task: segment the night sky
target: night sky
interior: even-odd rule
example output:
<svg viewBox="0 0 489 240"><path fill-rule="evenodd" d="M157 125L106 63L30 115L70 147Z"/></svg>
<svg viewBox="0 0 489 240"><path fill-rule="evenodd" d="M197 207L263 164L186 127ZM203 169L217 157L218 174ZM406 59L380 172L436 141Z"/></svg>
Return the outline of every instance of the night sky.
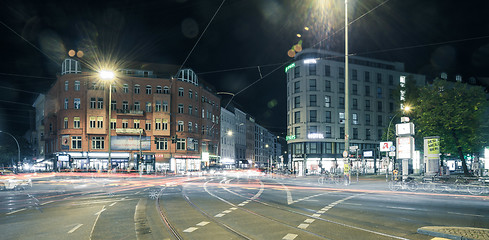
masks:
<svg viewBox="0 0 489 240"><path fill-rule="evenodd" d="M295 34L302 34L303 48L312 46L344 53L344 0L227 0L222 4L222 0L86 1L73 1L3 0L0 4L0 52L2 57L0 67L0 130L22 135L29 127L29 118L34 112L31 106L38 93L46 93L61 69L60 65L70 49L85 51L84 61L94 65L96 59L118 62L122 67L131 62L143 62L180 65L194 69L203 80L213 85L219 91L238 93L234 99L235 105L255 117L257 122L275 133L286 133L286 86L284 68L292 59L287 56L287 51L300 40ZM405 0L349 0L349 38L350 54L406 63L406 71L427 75L430 80L444 71L454 78L455 74L461 74L465 80L471 77L489 77L489 1ZM309 31L304 30L305 25L309 27Z"/></svg>

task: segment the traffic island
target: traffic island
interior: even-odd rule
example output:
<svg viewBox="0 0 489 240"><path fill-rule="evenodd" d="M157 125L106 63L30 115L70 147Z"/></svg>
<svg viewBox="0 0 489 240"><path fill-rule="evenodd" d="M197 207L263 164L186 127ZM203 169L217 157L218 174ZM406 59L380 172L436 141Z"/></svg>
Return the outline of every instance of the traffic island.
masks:
<svg viewBox="0 0 489 240"><path fill-rule="evenodd" d="M464 227L458 227L436 226L425 226L427 227L422 227L417 230L418 233L436 237L440 237L449 239L464 240L489 240L489 229L480 228Z"/></svg>

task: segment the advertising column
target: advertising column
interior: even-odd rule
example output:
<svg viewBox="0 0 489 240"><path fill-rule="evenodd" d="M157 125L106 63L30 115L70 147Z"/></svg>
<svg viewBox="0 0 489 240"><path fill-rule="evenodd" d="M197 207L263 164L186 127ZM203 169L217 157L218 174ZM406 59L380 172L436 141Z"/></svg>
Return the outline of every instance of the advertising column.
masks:
<svg viewBox="0 0 489 240"><path fill-rule="evenodd" d="M434 175L438 173L440 168L440 152L439 143L440 139L439 136L434 136L432 137L425 137L424 140L424 160L426 165L425 166L425 173L428 175Z"/></svg>
<svg viewBox="0 0 489 240"><path fill-rule="evenodd" d="M397 134L396 143L397 146L396 151L397 159L401 160L401 163L396 163L395 168L401 167L402 171L403 179L407 178L407 177L412 171L412 164L413 164L412 160L414 152L414 123L409 122L408 118L402 117L403 123L396 124L396 136ZM401 164L401 166L398 165Z"/></svg>

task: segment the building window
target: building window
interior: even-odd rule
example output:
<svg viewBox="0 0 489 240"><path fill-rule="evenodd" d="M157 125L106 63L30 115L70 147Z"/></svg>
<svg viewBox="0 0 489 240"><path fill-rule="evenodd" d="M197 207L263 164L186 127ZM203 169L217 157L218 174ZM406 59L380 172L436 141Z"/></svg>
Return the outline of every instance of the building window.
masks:
<svg viewBox="0 0 489 240"><path fill-rule="evenodd" d="M371 131L368 127L366 130L366 140L370 140L371 138Z"/></svg>
<svg viewBox="0 0 489 240"><path fill-rule="evenodd" d="M81 149L82 147L82 137L80 136L72 136L72 138L71 136L72 144L71 148L74 149Z"/></svg>
<svg viewBox="0 0 489 240"><path fill-rule="evenodd" d="M382 84L382 74L381 73L377 73L377 82L378 84Z"/></svg>
<svg viewBox="0 0 489 240"><path fill-rule="evenodd" d="M151 102L146 102L145 107L146 105L145 109L146 107L146 112L152 112L152 109Z"/></svg>
<svg viewBox="0 0 489 240"><path fill-rule="evenodd" d="M168 124L166 119L163 119L162 122L162 130L167 130L168 128Z"/></svg>
<svg viewBox="0 0 489 240"><path fill-rule="evenodd" d="M80 117L74 117L73 128L77 129L80 128Z"/></svg>
<svg viewBox="0 0 489 240"><path fill-rule="evenodd" d="M183 111L184 108L183 104L179 104L178 107L178 113L184 113L184 109Z"/></svg>
<svg viewBox="0 0 489 240"><path fill-rule="evenodd" d="M299 67L295 67L294 70L294 78L296 78L300 77L300 67L298 66Z"/></svg>
<svg viewBox="0 0 489 240"><path fill-rule="evenodd" d="M316 79L309 79L309 90L312 91L317 91L317 88Z"/></svg>
<svg viewBox="0 0 489 240"><path fill-rule="evenodd" d="M162 106L162 111L164 112L168 112L168 103L165 101L163 101Z"/></svg>
<svg viewBox="0 0 489 240"><path fill-rule="evenodd" d="M122 128L125 128L123 129L128 128L128 120L127 119L123 119L122 122Z"/></svg>
<svg viewBox="0 0 489 240"><path fill-rule="evenodd" d="M317 122L317 110L310 110L309 115L309 121L312 122Z"/></svg>
<svg viewBox="0 0 489 240"><path fill-rule="evenodd" d="M358 108L358 99L354 98L352 100L352 109L357 110Z"/></svg>
<svg viewBox="0 0 489 240"><path fill-rule="evenodd" d="M97 108L99 109L103 109L103 98L98 98L97 101Z"/></svg>
<svg viewBox="0 0 489 240"><path fill-rule="evenodd" d="M326 123L330 123L332 122L331 115L331 111L325 111L325 121Z"/></svg>
<svg viewBox="0 0 489 240"><path fill-rule="evenodd" d="M117 109L117 102L115 100L111 100L111 110L114 111Z"/></svg>
<svg viewBox="0 0 489 240"><path fill-rule="evenodd" d="M316 95L310 95L309 97L310 103L309 101L309 106L317 106L317 99Z"/></svg>
<svg viewBox="0 0 489 240"><path fill-rule="evenodd" d="M353 134L352 139L358 139L358 128L353 128Z"/></svg>
<svg viewBox="0 0 489 240"><path fill-rule="evenodd" d="M354 95L358 95L358 88L357 84L352 84L352 94Z"/></svg>
<svg viewBox="0 0 489 240"><path fill-rule="evenodd" d="M345 98L343 97L339 97L339 107L345 107Z"/></svg>
<svg viewBox="0 0 489 240"><path fill-rule="evenodd" d="M139 84L135 84L134 87L134 94L139 94L140 92L140 85Z"/></svg>
<svg viewBox="0 0 489 240"><path fill-rule="evenodd" d="M186 150L186 139L184 138L177 138L176 149L177 150Z"/></svg>
<svg viewBox="0 0 489 240"><path fill-rule="evenodd" d="M69 85L69 81L65 81L65 91L68 91Z"/></svg>
<svg viewBox="0 0 489 240"><path fill-rule="evenodd" d="M189 105L188 110L188 114L191 115L192 115L192 111L193 109L192 105Z"/></svg>
<svg viewBox="0 0 489 240"><path fill-rule="evenodd" d="M193 95L193 93L191 89L190 88L188 92L189 94L189 98L192 99Z"/></svg>
<svg viewBox="0 0 489 240"><path fill-rule="evenodd" d="M65 98L64 103L64 109L68 109L69 101L69 99L67 98Z"/></svg>
<svg viewBox="0 0 489 240"><path fill-rule="evenodd" d="M80 81L75 81L74 88L75 91L79 91L80 89Z"/></svg>
<svg viewBox="0 0 489 240"><path fill-rule="evenodd" d="M340 127L339 138L344 139L345 137L345 128L344 127Z"/></svg>
<svg viewBox="0 0 489 240"><path fill-rule="evenodd" d="M309 64L309 69L308 67L309 72L309 75L316 75L316 64Z"/></svg>
<svg viewBox="0 0 489 240"><path fill-rule="evenodd" d="M95 109L96 107L96 98L92 97L90 99L90 109Z"/></svg>
<svg viewBox="0 0 489 240"><path fill-rule="evenodd" d="M339 122L342 124L346 123L345 122L345 113L343 112L339 112Z"/></svg>
<svg viewBox="0 0 489 240"><path fill-rule="evenodd" d="M133 125L135 129L139 129L140 127L140 120L138 119L134 119L133 124Z"/></svg>
<svg viewBox="0 0 489 240"><path fill-rule="evenodd" d="M64 117L64 129L68 129L68 117Z"/></svg>
<svg viewBox="0 0 489 240"><path fill-rule="evenodd" d="M193 131L193 127L192 122L188 122L188 132L192 132Z"/></svg>
<svg viewBox="0 0 489 240"><path fill-rule="evenodd" d="M106 138L102 137L92 137L92 149L104 149L104 139Z"/></svg>
<svg viewBox="0 0 489 240"><path fill-rule="evenodd" d="M146 94L152 94L152 87L150 85L146 85Z"/></svg>
<svg viewBox="0 0 489 240"><path fill-rule="evenodd" d="M367 125L371 125L370 114L366 114L365 117L365 124Z"/></svg>
<svg viewBox="0 0 489 240"><path fill-rule="evenodd" d="M339 67L339 77L340 79L344 79L345 77L345 71L343 67Z"/></svg>
<svg viewBox="0 0 489 240"><path fill-rule="evenodd" d="M332 136L331 130L331 126L326 126L325 129L325 138L331 138Z"/></svg>
<svg viewBox="0 0 489 240"><path fill-rule="evenodd" d="M371 103L370 105L370 100L365 100L365 110L370 111L370 107Z"/></svg>
<svg viewBox="0 0 489 240"><path fill-rule="evenodd" d="M377 123L377 126L382 126L383 124L383 122L382 115L378 115L377 121L378 119Z"/></svg>
<svg viewBox="0 0 489 240"><path fill-rule="evenodd" d="M178 121L177 128L177 132L183 132L184 130L184 122L182 121Z"/></svg>
<svg viewBox="0 0 489 240"><path fill-rule="evenodd" d="M391 87L393 84L393 75L389 75L388 83Z"/></svg>
<svg viewBox="0 0 489 240"><path fill-rule="evenodd" d="M161 110L161 101L158 101L158 99L155 103L155 112L160 112Z"/></svg>
<svg viewBox="0 0 489 240"><path fill-rule="evenodd" d="M294 108L299 108L300 106L300 96L296 96L294 99Z"/></svg>
<svg viewBox="0 0 489 240"><path fill-rule="evenodd" d="M139 111L140 109L140 102L139 101L135 101L134 104L134 110Z"/></svg>
<svg viewBox="0 0 489 240"><path fill-rule="evenodd" d="M356 69L352 69L352 80L356 80L354 81L358 80L357 71Z"/></svg>
<svg viewBox="0 0 489 240"><path fill-rule="evenodd" d="M325 96L325 107L331 107L331 100L330 96Z"/></svg>
<svg viewBox="0 0 489 240"><path fill-rule="evenodd" d="M128 110L129 109L128 105L128 101L123 101L123 104L122 109L124 110Z"/></svg>
<svg viewBox="0 0 489 240"><path fill-rule="evenodd" d="M377 139L380 140L382 139L382 129L378 129L377 135Z"/></svg>
<svg viewBox="0 0 489 240"><path fill-rule="evenodd" d="M161 86L157 86L156 88L156 92L157 94L161 94L162 92L162 87Z"/></svg>
<svg viewBox="0 0 489 240"><path fill-rule="evenodd" d="M145 129L146 131L150 131L151 129L151 122L147 120L145 122Z"/></svg>
<svg viewBox="0 0 489 240"><path fill-rule="evenodd" d="M114 130L114 128L115 130L117 126L116 125L116 119L111 119L110 124L110 129Z"/></svg>
<svg viewBox="0 0 489 240"><path fill-rule="evenodd" d="M378 101L377 104L377 110L378 112L382 112L383 108L382 103L382 101Z"/></svg>
<svg viewBox="0 0 489 240"><path fill-rule="evenodd" d="M366 71L364 73L365 82L370 82L370 72Z"/></svg>
<svg viewBox="0 0 489 240"><path fill-rule="evenodd" d="M365 96L370 96L370 86L365 86Z"/></svg>
<svg viewBox="0 0 489 240"><path fill-rule="evenodd" d="M325 76L331 76L331 67L329 65L325 65Z"/></svg>
<svg viewBox="0 0 489 240"><path fill-rule="evenodd" d="M358 118L358 114L357 113L353 113L352 116L352 120L353 124L359 124Z"/></svg>
<svg viewBox="0 0 489 240"><path fill-rule="evenodd" d="M89 127L91 128L95 128L96 126L96 117L90 117L89 120Z"/></svg>
<svg viewBox="0 0 489 240"><path fill-rule="evenodd" d="M338 85L339 87L339 93L345 93L345 84L346 83L342 82L337 83L340 85Z"/></svg>
<svg viewBox="0 0 489 240"><path fill-rule="evenodd" d="M165 94L169 94L169 87L167 86L166 85L163 89L163 93Z"/></svg>
<svg viewBox="0 0 489 240"><path fill-rule="evenodd" d="M294 123L296 124L300 123L300 111L296 111L298 112L294 112Z"/></svg>
<svg viewBox="0 0 489 240"><path fill-rule="evenodd" d="M295 138L300 138L300 127L295 127L294 130L294 135L297 137Z"/></svg>
<svg viewBox="0 0 489 240"><path fill-rule="evenodd" d="M180 87L178 90L178 96L184 96L184 88Z"/></svg>
<svg viewBox="0 0 489 240"><path fill-rule="evenodd" d="M389 112L391 112L391 114L394 110L394 103L390 102L389 105Z"/></svg>
<svg viewBox="0 0 489 240"><path fill-rule="evenodd" d="M74 98L74 109L80 109L81 107L81 103L80 98Z"/></svg>
<svg viewBox="0 0 489 240"><path fill-rule="evenodd" d="M294 81L294 93L299 93L300 91L300 81L296 81L295 83Z"/></svg>
<svg viewBox="0 0 489 240"><path fill-rule="evenodd" d="M331 81L327 80L325 80L325 91L327 92L331 92Z"/></svg>
<svg viewBox="0 0 489 240"><path fill-rule="evenodd" d="M162 123L161 119L155 119L155 130L162 130Z"/></svg>
<svg viewBox="0 0 489 240"><path fill-rule="evenodd" d="M103 128L103 117L97 117L97 128Z"/></svg>
<svg viewBox="0 0 489 240"><path fill-rule="evenodd" d="M168 150L168 142L167 138L156 138L156 149L159 150Z"/></svg>
<svg viewBox="0 0 489 240"><path fill-rule="evenodd" d="M318 131L317 130L317 126L309 126L308 133L317 133Z"/></svg>
<svg viewBox="0 0 489 240"><path fill-rule="evenodd" d="M123 91L124 93L128 93L129 92L128 88L128 84L123 84Z"/></svg>
<svg viewBox="0 0 489 240"><path fill-rule="evenodd" d="M381 87L377 87L377 98L382 98L382 88Z"/></svg>

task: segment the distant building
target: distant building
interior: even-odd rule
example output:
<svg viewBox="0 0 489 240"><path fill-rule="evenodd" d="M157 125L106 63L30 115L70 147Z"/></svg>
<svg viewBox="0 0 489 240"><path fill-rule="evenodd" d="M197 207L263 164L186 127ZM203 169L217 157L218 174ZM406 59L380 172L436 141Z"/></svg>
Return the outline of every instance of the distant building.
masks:
<svg viewBox="0 0 489 240"><path fill-rule="evenodd" d="M236 167L235 151L236 139L236 132L235 130L236 122L234 113L231 112L221 107L221 113L220 120L221 118L221 123L220 156L220 163L223 168L230 169L235 169Z"/></svg>
<svg viewBox="0 0 489 240"><path fill-rule="evenodd" d="M199 170L217 163L220 137L220 100L210 87L199 82L198 76L190 69L182 69L174 75L167 74L163 78L151 70L133 69L119 69L112 81L111 105L111 120L108 115L109 97L109 84L101 80L96 72L82 71L80 64L76 59L68 58L62 63L62 70L55 83L46 95L43 118L44 122L45 158L51 159L56 169L72 168L83 169L108 169L109 145L108 141L110 128L111 167L121 170L134 169L143 169L149 171L171 170L177 172ZM42 106L35 107L40 114Z"/></svg>
<svg viewBox="0 0 489 240"><path fill-rule="evenodd" d="M344 165L342 153L345 149L344 141L345 137L345 71L344 54L314 49L306 49L295 56L295 61L285 68L287 87L287 135L288 151L291 157L291 167L297 174L316 173L323 171L339 171ZM350 146L358 146L360 153L366 151L375 152L372 157L365 157L365 168L367 172L374 172L380 167L376 150L391 119L400 108L392 95L399 85L401 76L412 78L421 85L425 84L426 80L425 76L404 72L404 63L390 62L368 58L353 56L349 58L350 106Z"/></svg>

